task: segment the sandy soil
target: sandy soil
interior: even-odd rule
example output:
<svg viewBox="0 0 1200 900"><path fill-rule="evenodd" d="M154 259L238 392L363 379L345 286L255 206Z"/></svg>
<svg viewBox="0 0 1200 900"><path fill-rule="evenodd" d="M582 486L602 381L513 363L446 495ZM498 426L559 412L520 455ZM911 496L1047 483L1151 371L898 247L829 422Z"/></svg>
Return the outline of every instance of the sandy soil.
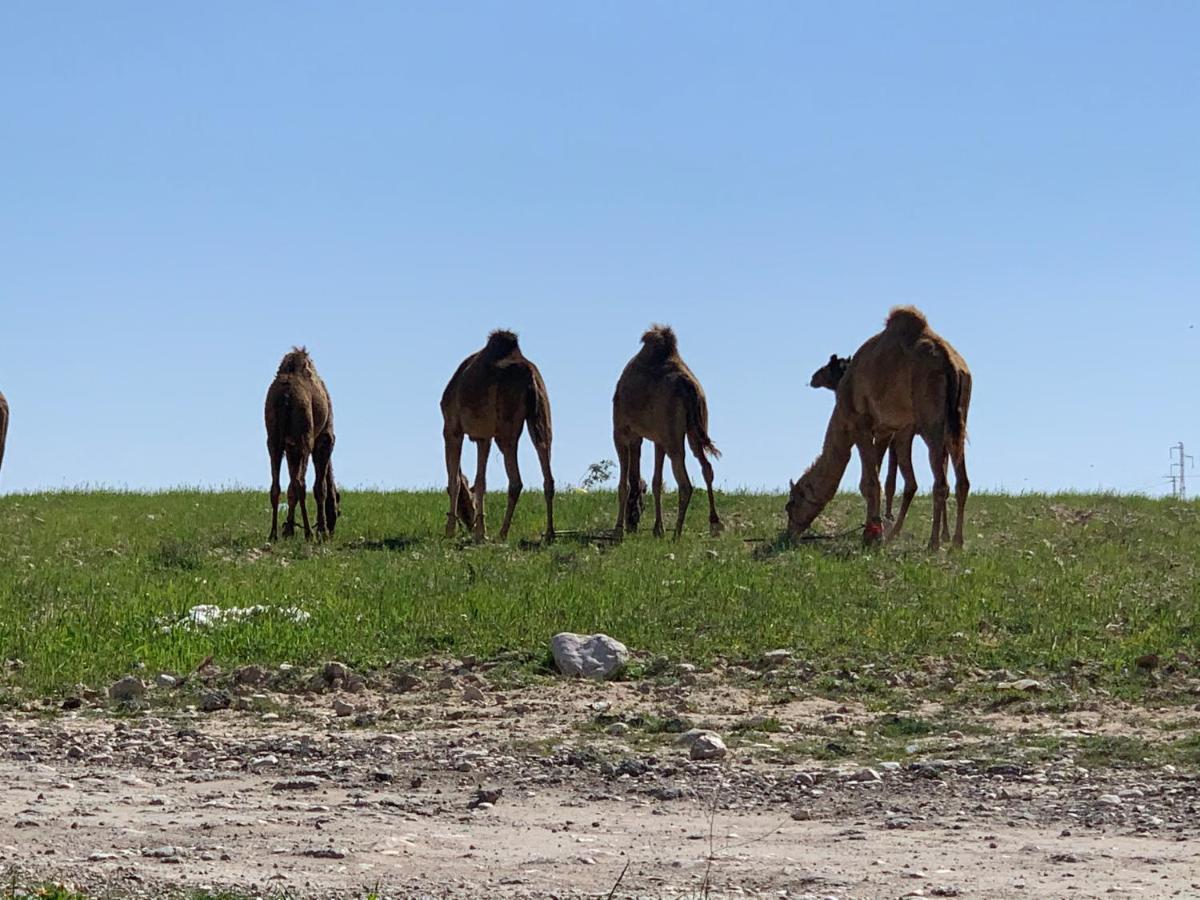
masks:
<svg viewBox="0 0 1200 900"><path fill-rule="evenodd" d="M1067 758L1029 765L980 758L967 738L871 767L813 762L782 751L793 740L839 720L869 719L863 710L808 697L768 706L762 693L718 684L683 686L563 683L503 691L462 670L395 691L277 695L260 683L229 692L235 708L208 712L152 706L130 713L85 706L50 718L21 714L0 720L0 865L25 877L49 877L119 896L164 896L176 889L205 887L309 897L363 896L369 888L392 897L608 897L663 897L746 896L869 898L916 896L1025 897L1200 896L1200 779L1168 768L1086 773ZM675 734L639 732L639 721L681 706L729 738L734 723L766 712L784 726L782 733L753 733L720 761L693 761ZM1075 716L1013 719L1012 728L1044 733L1089 727ZM1135 728L1147 713L1113 708L1092 714L1108 730L1125 715ZM606 734L609 720L636 723L627 734Z"/></svg>

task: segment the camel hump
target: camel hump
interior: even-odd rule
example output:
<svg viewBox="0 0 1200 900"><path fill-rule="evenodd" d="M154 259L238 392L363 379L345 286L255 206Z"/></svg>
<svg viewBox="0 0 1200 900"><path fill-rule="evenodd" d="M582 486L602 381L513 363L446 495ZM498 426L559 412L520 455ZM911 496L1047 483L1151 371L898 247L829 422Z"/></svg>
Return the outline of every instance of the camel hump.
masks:
<svg viewBox="0 0 1200 900"><path fill-rule="evenodd" d="M885 324L885 329L898 335L903 339L914 341L922 335L928 327L927 319L921 311L913 306L900 306L894 308L890 311Z"/></svg>
<svg viewBox="0 0 1200 900"><path fill-rule="evenodd" d="M519 349L518 338L517 334L511 330L497 329L490 333L484 349L485 356L489 359L500 359Z"/></svg>
<svg viewBox="0 0 1200 900"><path fill-rule="evenodd" d="M283 357L279 365L278 375L299 374L315 375L315 367L305 346L295 347Z"/></svg>
<svg viewBox="0 0 1200 900"><path fill-rule="evenodd" d="M677 353L677 340L674 330L669 326L654 323L643 335L641 340L653 359L665 359Z"/></svg>

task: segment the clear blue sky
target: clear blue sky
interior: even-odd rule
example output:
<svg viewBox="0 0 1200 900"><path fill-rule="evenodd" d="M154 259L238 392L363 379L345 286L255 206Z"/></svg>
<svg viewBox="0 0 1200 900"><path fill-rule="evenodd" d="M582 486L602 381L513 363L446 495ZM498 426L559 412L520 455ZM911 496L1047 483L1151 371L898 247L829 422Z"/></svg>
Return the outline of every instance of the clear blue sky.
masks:
<svg viewBox="0 0 1200 900"><path fill-rule="evenodd" d="M611 456L610 399L615 380L649 322L670 322L708 394L723 487L780 488L817 454L833 396L807 387L808 375L833 352L849 353L877 329L891 304L917 303L975 371L969 462L976 488L1158 490L1171 442L1200 443L1195 387L1200 378L1200 5L1190 2L589 3L7 2L0 6L0 384L14 410L1 488L267 484L261 403L280 356L294 343L307 343L334 396L339 439L334 463L344 484L423 487L444 483L438 397L453 369L496 326L514 327L548 382L556 427L555 466L560 484L578 481L588 462ZM536 459L524 449L526 484L537 484ZM502 489L503 469L494 453L490 484Z"/></svg>

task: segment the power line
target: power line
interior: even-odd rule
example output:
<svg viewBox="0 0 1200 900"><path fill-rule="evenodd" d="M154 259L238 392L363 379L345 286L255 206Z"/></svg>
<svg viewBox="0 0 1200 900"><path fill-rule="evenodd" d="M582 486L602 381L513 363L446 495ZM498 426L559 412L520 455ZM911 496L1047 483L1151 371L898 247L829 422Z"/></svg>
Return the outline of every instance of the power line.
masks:
<svg viewBox="0 0 1200 900"><path fill-rule="evenodd" d="M1187 462L1191 460L1191 468L1194 469L1194 456L1186 454L1183 441L1171 447L1169 452L1171 460L1169 474L1165 477L1170 480L1172 485L1172 496L1178 499L1187 500L1186 488L1186 476Z"/></svg>

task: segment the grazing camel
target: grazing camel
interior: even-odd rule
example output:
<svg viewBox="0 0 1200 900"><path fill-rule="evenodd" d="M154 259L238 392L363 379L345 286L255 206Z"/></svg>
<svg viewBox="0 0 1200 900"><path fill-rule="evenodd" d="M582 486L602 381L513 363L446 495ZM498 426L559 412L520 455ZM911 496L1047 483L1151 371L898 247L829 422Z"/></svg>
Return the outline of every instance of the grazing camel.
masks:
<svg viewBox="0 0 1200 900"><path fill-rule="evenodd" d="M894 521L893 512L893 504L896 488L899 455L896 448L897 441L906 440L909 446L909 454L911 454L911 444L914 436L909 430L895 436L887 446L888 468L884 489L885 518ZM826 388L836 393L838 387L851 361L849 357L842 357L832 354L828 363L814 373L810 381L810 386L814 388ZM905 492L915 494L917 487L914 474L911 469L905 473ZM950 541L948 517L943 517L942 541ZM894 526L889 537L897 537L897 531Z"/></svg>
<svg viewBox="0 0 1200 900"><path fill-rule="evenodd" d="M508 480L507 507L498 538L505 540L522 487L517 451L518 441L526 423L540 462L546 506L546 541L554 540L553 502L555 487L551 469L552 426L550 405L545 385L537 367L521 354L516 333L504 330L492 331L484 348L462 361L442 395L441 403L450 506L447 518L446 537L454 537L459 519L472 529L477 541L486 538L484 507L487 462L493 438L503 456ZM461 469L463 437L468 437L477 445L477 472L473 487L474 501L462 495L470 488Z"/></svg>
<svg viewBox="0 0 1200 900"><path fill-rule="evenodd" d="M679 494L679 505L674 535L677 539L682 533L687 509L693 489L687 473L684 451L685 440L700 463L708 494L710 531L717 535L723 527L716 509L712 485L713 471L706 454L719 457L720 453L709 436L706 398L700 383L678 354L676 336L671 328L654 324L641 338L643 346L626 366L617 384L613 400L614 442L620 465L619 507L616 531L621 534L626 527L636 531L637 521L630 514L633 502L640 506L640 492L645 490L639 471L642 439L650 439L655 444L655 462L652 486L655 504L654 534L661 537L663 530L661 501L664 457L670 458Z"/></svg>
<svg viewBox="0 0 1200 900"><path fill-rule="evenodd" d="M2 467L6 442L9 418L9 405L3 393L0 393L0 467Z"/></svg>
<svg viewBox="0 0 1200 900"><path fill-rule="evenodd" d="M892 309L883 331L868 340L857 350L837 388L837 401L827 429L822 452L797 483L792 483L787 507L790 535L798 537L834 496L853 447L858 447L862 468L860 487L868 508L864 541L881 539L879 466L884 448L892 443L905 479L905 490L893 534L899 533L915 491L910 435L920 434L928 446L930 464L934 475L933 498L934 512L930 548L936 550L947 515L947 457L955 467L957 517L953 543L961 548L965 506L969 488L965 462L966 429L972 382L967 364L950 344L930 329L923 314L912 306Z"/></svg>
<svg viewBox="0 0 1200 900"><path fill-rule="evenodd" d="M296 507L300 507L306 540L312 537L306 501L306 475L310 455L315 469L314 495L317 508L316 530L318 535L332 534L340 513L340 494L334 481L331 457L335 442L331 401L327 389L306 349L298 346L284 356L266 397L265 419L272 477L271 489L272 523L269 540L276 541L278 534L278 510L281 491L280 478L281 461L286 453L289 472L288 511L283 530L284 538L294 535Z"/></svg>

